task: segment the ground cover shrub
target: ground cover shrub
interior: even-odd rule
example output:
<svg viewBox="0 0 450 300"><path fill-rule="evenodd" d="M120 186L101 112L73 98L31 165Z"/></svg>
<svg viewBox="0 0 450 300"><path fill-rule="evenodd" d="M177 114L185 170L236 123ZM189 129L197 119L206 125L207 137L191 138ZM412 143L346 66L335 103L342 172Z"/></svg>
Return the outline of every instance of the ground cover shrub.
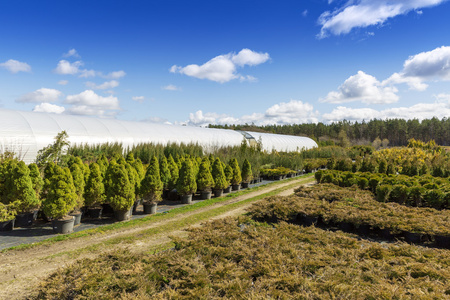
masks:
<svg viewBox="0 0 450 300"><path fill-rule="evenodd" d="M358 227L362 225L368 225L374 228L389 229L395 232L412 232L424 234L450 236L450 210L437 210L430 208L408 207L394 203L381 203L377 201L371 192L361 190L356 186L348 188L339 187L332 184L320 184L312 187L301 187L296 190L295 195L283 197L272 197L253 205L249 210L249 215L259 221L269 222L286 221L295 222L297 217L303 215L320 217L324 222L332 225L344 222L350 223Z"/></svg>
<svg viewBox="0 0 450 300"><path fill-rule="evenodd" d="M200 227L190 229L188 237L174 239L175 249L155 254L132 254L125 250L106 253L95 259L84 259L51 275L41 286L34 299L195 299L408 299L446 299L450 293L450 254L448 250L431 249L403 244L384 244L356 239L347 234L326 231L313 227L302 228L282 222L272 226L254 221L246 217L230 218L209 222Z"/></svg>

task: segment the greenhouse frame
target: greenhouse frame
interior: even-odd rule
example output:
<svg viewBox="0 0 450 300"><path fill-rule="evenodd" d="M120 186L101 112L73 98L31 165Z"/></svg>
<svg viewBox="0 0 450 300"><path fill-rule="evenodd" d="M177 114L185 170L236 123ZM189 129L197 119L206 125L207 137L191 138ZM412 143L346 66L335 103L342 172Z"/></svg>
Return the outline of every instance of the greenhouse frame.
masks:
<svg viewBox="0 0 450 300"><path fill-rule="evenodd" d="M304 137L222 129L218 129L139 122L124 121L115 119L105 119L82 116L18 111L0 109L0 154L8 151L16 154L18 158L27 163L34 162L38 151L54 142L55 136L63 130L67 132L71 144L81 145L85 144L92 145L107 143L121 143L125 149L134 145L145 143L149 143L166 145L170 143L193 143L202 146L207 152L219 147L240 146L244 138L251 145L261 141L263 149L269 152L273 151L286 152L306 150L317 146L316 142L310 138Z"/></svg>

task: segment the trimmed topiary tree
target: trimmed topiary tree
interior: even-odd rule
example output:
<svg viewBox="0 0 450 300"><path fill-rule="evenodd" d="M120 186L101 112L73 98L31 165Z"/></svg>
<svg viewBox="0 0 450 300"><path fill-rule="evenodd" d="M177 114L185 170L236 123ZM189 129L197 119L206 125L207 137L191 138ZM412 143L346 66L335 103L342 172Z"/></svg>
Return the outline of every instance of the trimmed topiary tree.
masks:
<svg viewBox="0 0 450 300"><path fill-rule="evenodd" d="M106 177L104 182L105 186L106 194L106 200L111 206L115 212L117 220L124 220L129 219L129 209L133 206L135 199L134 188L132 184L130 183L126 169L124 165L113 162L111 162L106 173Z"/></svg>
<svg viewBox="0 0 450 300"><path fill-rule="evenodd" d="M36 194L37 199L41 199L41 193L43 186L44 182L38 167L35 163L31 163L33 164L29 164L28 167L30 171L30 177L32 182L32 186Z"/></svg>
<svg viewBox="0 0 450 300"><path fill-rule="evenodd" d="M179 174L179 177L177 183L177 191L183 198L183 202L187 204L191 203L192 199L192 195L197 189L197 185L193 167L190 158L183 161Z"/></svg>
<svg viewBox="0 0 450 300"><path fill-rule="evenodd" d="M49 184L47 196L43 203L43 210L46 215L51 218L56 219L63 219L67 217L69 212L73 210L77 203L77 196L76 191L70 171L68 168L62 168L54 164L53 170L53 174L49 179Z"/></svg>
<svg viewBox="0 0 450 300"><path fill-rule="evenodd" d="M99 165L96 163L91 163L89 167L90 169L90 173L86 184L84 193L85 203L87 207L93 209L96 208L101 208L101 205L106 201L105 189Z"/></svg>
<svg viewBox="0 0 450 300"><path fill-rule="evenodd" d="M199 167L199 171L197 175L197 187L202 193L202 198L203 200L208 199L211 197L211 188L214 184L214 180L210 170L210 166L209 159L206 155L202 160Z"/></svg>
<svg viewBox="0 0 450 300"><path fill-rule="evenodd" d="M169 155L168 160L168 167L170 171L170 180L168 186L169 190L175 189L176 187L179 176L179 169L178 165L173 158L172 155Z"/></svg>
<svg viewBox="0 0 450 300"><path fill-rule="evenodd" d="M80 213L80 209L84 206L84 194L85 184L84 173L83 171L84 167L79 165L78 163L74 163L68 168L70 169L77 196L77 203L74 209L76 214Z"/></svg>
<svg viewBox="0 0 450 300"><path fill-rule="evenodd" d="M212 166L212 174L214 182L214 192L216 197L222 196L223 190L229 186L229 182L226 177L223 169L223 165L219 158L218 159L217 157Z"/></svg>
<svg viewBox="0 0 450 300"><path fill-rule="evenodd" d="M236 188L242 181L241 171L237 160L238 159L234 158L230 160L230 166L232 167L233 171L233 176L231 179L231 184L233 185L233 189L238 189L240 188Z"/></svg>
<svg viewBox="0 0 450 300"><path fill-rule="evenodd" d="M140 193L145 203L151 204L155 204L161 201L161 198L163 186L163 182L161 181L160 174L159 164L157 158L153 156L148 167L144 178L141 184L141 188Z"/></svg>
<svg viewBox="0 0 450 300"><path fill-rule="evenodd" d="M169 168L167 158L164 156L163 155L160 161L160 177L163 184L163 190L165 190L169 189L169 184L171 180L171 172Z"/></svg>
<svg viewBox="0 0 450 300"><path fill-rule="evenodd" d="M246 159L245 159L243 164L242 173L242 182L249 183L253 178L252 170L250 162Z"/></svg>
<svg viewBox="0 0 450 300"><path fill-rule="evenodd" d="M11 176L7 182L6 189L7 187L7 198L9 202L13 204L18 214L29 213L39 208L40 204L40 200L37 197L33 187L30 175L30 171L23 161L17 163L12 165L13 167L11 174Z"/></svg>

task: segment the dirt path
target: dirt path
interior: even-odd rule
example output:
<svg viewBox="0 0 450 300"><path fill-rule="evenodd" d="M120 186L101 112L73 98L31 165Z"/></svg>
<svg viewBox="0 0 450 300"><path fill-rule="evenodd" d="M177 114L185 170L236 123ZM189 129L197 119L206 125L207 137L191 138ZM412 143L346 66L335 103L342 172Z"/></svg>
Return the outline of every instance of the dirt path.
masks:
<svg viewBox="0 0 450 300"><path fill-rule="evenodd" d="M66 266L81 258L93 258L104 252L121 247L131 251L141 252L170 242L169 236L182 236L186 234L183 227L150 236L144 235L145 231L172 223L180 222L189 217L224 206L267 193L280 188L286 187L295 183L301 184L311 178L299 178L298 180L286 182L264 188L226 201L220 202L185 213L181 215L177 215L172 218L146 224L142 224L136 227L120 229L102 234L96 234L92 236L57 242L50 245L44 245L25 250L15 251L9 251L5 253L0 253L0 299L23 299L30 295L40 281L59 268ZM252 204L248 203L225 212L210 219L222 218L229 216L237 216L245 213L245 209ZM106 243L114 239L129 236L134 236L132 243ZM287 195L293 193L293 187L279 193L279 195ZM199 226L204 220L192 225Z"/></svg>

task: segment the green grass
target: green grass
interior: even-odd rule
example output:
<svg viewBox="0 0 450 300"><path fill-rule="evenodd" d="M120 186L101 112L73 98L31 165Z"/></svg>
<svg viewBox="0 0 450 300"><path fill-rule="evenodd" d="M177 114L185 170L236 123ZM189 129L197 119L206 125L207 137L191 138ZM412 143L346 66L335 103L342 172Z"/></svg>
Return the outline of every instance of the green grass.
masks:
<svg viewBox="0 0 450 300"><path fill-rule="evenodd" d="M86 237L109 232L116 230L136 227L174 218L185 213L194 211L207 206L239 197L258 190L296 180L305 179L300 182L307 182L315 180L310 173L299 177L287 179L282 181L275 181L262 186L254 187L242 191L231 193L222 197L209 199L190 205L175 208L167 212L157 214L138 219L134 219L126 222L119 222L65 235L60 235L32 244L24 244L1 250L2 253L14 250L22 250L29 249L44 245L50 245L62 241ZM258 200L268 196L271 196L298 184L298 182L296 182L291 185L242 201L189 217L187 221L181 222L177 220L166 225L144 231L146 236L172 229L181 228L218 215L246 203ZM119 242L124 242L133 239L133 237L125 237L121 238L113 239L107 243L115 244ZM180 228L175 224L183 224ZM160 227L165 229L159 229Z"/></svg>

